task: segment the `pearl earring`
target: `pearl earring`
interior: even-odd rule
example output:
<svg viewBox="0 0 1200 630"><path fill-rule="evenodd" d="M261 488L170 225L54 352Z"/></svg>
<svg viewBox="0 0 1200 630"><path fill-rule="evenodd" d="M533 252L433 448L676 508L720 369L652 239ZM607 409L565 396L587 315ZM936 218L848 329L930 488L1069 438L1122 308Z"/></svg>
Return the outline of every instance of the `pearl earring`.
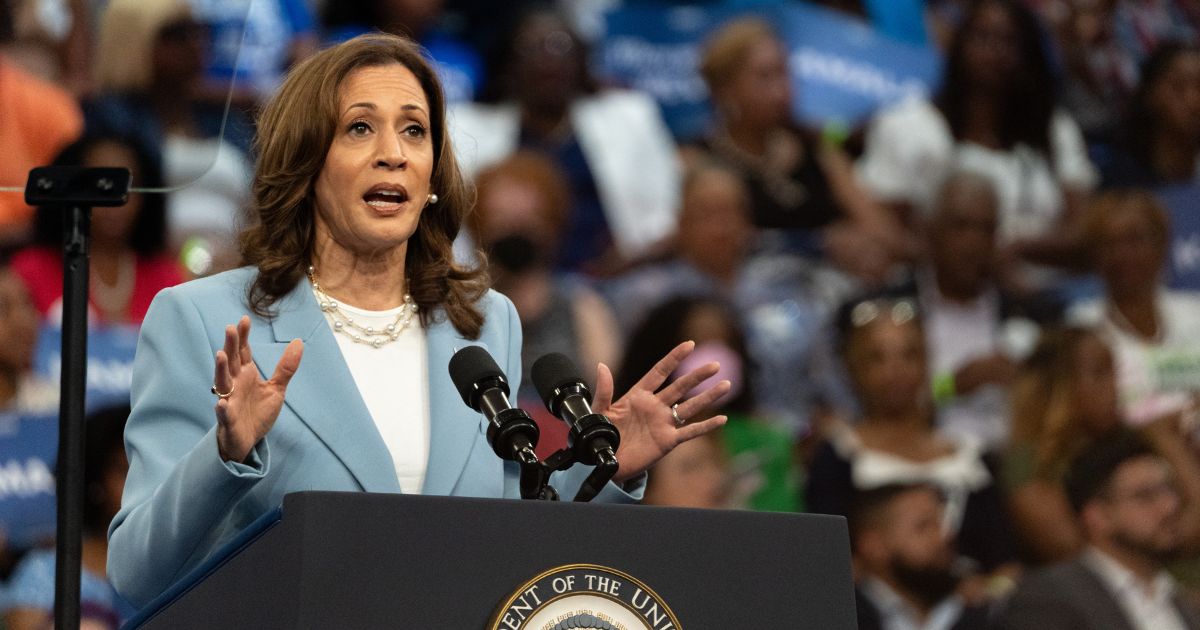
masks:
<svg viewBox="0 0 1200 630"><path fill-rule="evenodd" d="M439 199L438 195L432 193L428 195L428 202L430 205L434 205L438 203Z"/></svg>

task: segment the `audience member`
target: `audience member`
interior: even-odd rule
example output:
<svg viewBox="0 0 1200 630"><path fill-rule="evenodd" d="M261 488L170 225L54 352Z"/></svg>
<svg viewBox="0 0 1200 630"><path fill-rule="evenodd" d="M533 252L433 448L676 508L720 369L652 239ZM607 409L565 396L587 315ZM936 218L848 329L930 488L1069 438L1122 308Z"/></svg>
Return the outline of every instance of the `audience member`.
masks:
<svg viewBox="0 0 1200 630"><path fill-rule="evenodd" d="M132 193L124 206L93 209L91 224L89 302L89 321L103 324L140 324L151 301L159 290L183 282L180 266L166 251L166 218L163 195ZM13 270L21 277L39 312L53 323L62 322L62 238L64 215L47 207L38 213L34 221L35 244L17 253L12 262ZM67 148L56 161L59 165L116 166L131 169L134 186L156 188L161 186L160 168L151 155L132 138L113 136L88 136Z"/></svg>
<svg viewBox="0 0 1200 630"><path fill-rule="evenodd" d="M442 82L447 101L453 103L470 101L475 98L483 81L483 62L476 51L441 27L445 0L343 0L325 3L322 23L327 32L326 39L339 42L376 29L413 38L424 47Z"/></svg>
<svg viewBox="0 0 1200 630"><path fill-rule="evenodd" d="M1065 2L1042 2L1044 13L1057 15L1050 25L1055 30L1064 68L1061 83L1062 104L1078 124L1090 144L1111 145L1120 124L1124 102L1137 84L1138 66L1124 51L1115 37L1115 15L1118 2L1114 0L1072 0Z"/></svg>
<svg viewBox="0 0 1200 630"><path fill-rule="evenodd" d="M52 82L77 95L87 90L90 82L90 70L88 56L92 42L91 3L66 0L4 0L9 8L0 11L11 11L11 43L6 46L11 59L26 70L44 80Z"/></svg>
<svg viewBox="0 0 1200 630"><path fill-rule="evenodd" d="M84 465L85 501L83 519L81 598L87 617L106 624L98 627L117 628L114 619L126 620L135 611L116 594L106 577L108 525L119 509L128 465L124 449L123 432L129 409L128 405L99 411L86 418ZM53 615L55 596L55 553L53 549L38 549L25 555L10 580L3 618L9 630L42 630L50 625Z"/></svg>
<svg viewBox="0 0 1200 630"><path fill-rule="evenodd" d="M831 311L846 298L852 284L849 278L812 259L784 253L751 255L755 232L750 220L750 200L744 180L727 165L706 159L693 164L684 179L683 199L672 257L644 266L604 283L604 290L626 334L644 322L651 309L678 297L719 299L733 305L746 334L748 350L760 368L756 374L758 415L798 436L806 433L815 408L830 398L846 398L829 393L840 385L823 362L826 358L821 333Z"/></svg>
<svg viewBox="0 0 1200 630"><path fill-rule="evenodd" d="M837 265L854 274L873 281L882 281L895 258L906 254L899 224L858 187L849 157L835 144L817 139L793 125L791 83L785 47L769 24L759 18L746 18L725 24L709 39L699 67L711 93L715 114L713 129L702 145L717 159L735 169L743 177L750 193L752 221L759 228L789 231L788 242L801 239Z"/></svg>
<svg viewBox="0 0 1200 630"><path fill-rule="evenodd" d="M78 105L68 92L55 85L38 78L21 68L8 57L7 52L13 33L13 19L9 0L0 1L0 156L0 187L24 187L31 168L49 163L57 153L79 136L83 127L83 119ZM0 241L13 241L20 237L27 228L33 212L19 192L0 192Z"/></svg>
<svg viewBox="0 0 1200 630"><path fill-rule="evenodd" d="M613 305L622 329L626 334L641 323L649 311L676 297L718 297L732 302L742 281L743 265L752 245L753 227L749 220L751 202L743 180L729 168L710 162L703 162L690 168L683 181L682 200L674 241L674 254L662 261L640 267L604 283L604 293Z"/></svg>
<svg viewBox="0 0 1200 630"><path fill-rule="evenodd" d="M1099 438L1121 427L1112 353L1097 333L1085 328L1046 329L1034 352L1022 363L1012 388L1013 435L1004 462L1004 476L1008 494L1010 512L1023 555L1029 563L1040 564L1069 558L1081 548L1082 539L1061 484L1069 461Z"/></svg>
<svg viewBox="0 0 1200 630"><path fill-rule="evenodd" d="M927 260L915 275L915 291L920 304L937 412L938 431L951 438L980 440L988 451L1003 449L1009 435L1008 388L1015 373L1016 362L1036 344L1037 326L1033 321L1053 318L1054 313L1040 313L1038 308L1024 303L997 285L994 269L996 262L997 200L990 178L959 171L949 177L939 192L927 227Z"/></svg>
<svg viewBox="0 0 1200 630"><path fill-rule="evenodd" d="M1065 478L1066 491L1087 547L1070 561L1028 575L1002 612L996 626L1002 630L1081 630L1123 628L1134 630L1179 630L1200 628L1200 612L1178 591L1164 564L1181 550L1182 501L1169 465L1145 443L1123 435L1096 444L1079 455L1072 463Z"/></svg>
<svg viewBox="0 0 1200 630"><path fill-rule="evenodd" d="M922 484L898 484L876 488L858 493L849 521L856 572L856 593L859 630L888 630L901 628L919 630L969 630L987 628L986 608L968 605L956 592L961 580L955 570L955 555L946 528L941 495L934 486Z"/></svg>
<svg viewBox="0 0 1200 630"><path fill-rule="evenodd" d="M539 151L552 158L567 175L572 193L572 211L556 261L556 267L605 275L620 269L626 262L643 256L672 233L678 207L680 172L675 145L655 103L643 93L598 87L588 72L588 58L582 42L558 15L538 9L523 17L501 52L493 57L497 66L488 78L496 84L488 96L495 96L496 104L465 103L451 109L449 118L454 142L466 173L472 175L521 148Z"/></svg>
<svg viewBox="0 0 1200 630"><path fill-rule="evenodd" d="M1194 45L1166 44L1157 49L1146 61L1141 71L1141 81L1132 97L1127 117L1122 128L1118 154L1106 170L1105 183L1110 186L1154 187L1172 184L1200 182L1200 48Z"/></svg>
<svg viewBox="0 0 1200 630"><path fill-rule="evenodd" d="M1041 31L1034 15L1016 0L981 0L972 3L947 55L940 90L931 102L912 97L876 116L867 132L865 152L858 165L859 179L871 193L903 214L917 213L919 219L931 208L941 181L956 167L980 173L991 179L998 198L998 236L1002 248L1031 291L1053 284L1045 272L1017 264L1079 265L1077 238L1073 231L1085 194L1095 185L1096 175L1088 158L1080 129L1070 117L1056 106L1054 83Z"/></svg>
<svg viewBox="0 0 1200 630"><path fill-rule="evenodd" d="M49 381L34 372L35 355L38 338L38 313L20 276L15 273L7 259L0 259L0 338L6 341L0 345L0 411L33 414L53 413L58 407L58 383Z"/></svg>
<svg viewBox="0 0 1200 630"><path fill-rule="evenodd" d="M531 366L538 357L551 352L561 352L576 358L591 381L595 378L597 364L616 365L620 358L620 337L615 317L605 301L579 277L553 272L553 260L570 214L570 191L563 175L552 162L538 154L521 151L486 169L477 176L477 198L475 211L469 220L474 237L488 256L494 287L512 300L520 318L524 335L521 387L518 398L535 409L542 406L530 375Z"/></svg>
<svg viewBox="0 0 1200 630"><path fill-rule="evenodd" d="M193 17L186 0L112 0L102 15L96 57L96 82L100 93L84 105L89 134L133 136L149 151L152 159L161 162L166 185L177 188L167 196L168 240L176 250L192 236L211 239L218 260L226 260L249 193L250 163L248 159L250 124L237 112L201 98L205 60L205 30Z"/></svg>
<svg viewBox="0 0 1200 630"><path fill-rule="evenodd" d="M721 444L729 460L731 478L727 501L730 506L776 511L797 511L800 506L799 470L795 467L792 434L761 415L756 400L756 370L747 352L743 331L726 303L713 298L677 297L655 308L629 336L622 364L616 374L616 392L628 391L634 384L639 373L651 368L656 361L654 354L688 340L697 344L694 353L676 370L677 376L711 361L719 362L720 370L710 381L728 380L731 384L730 392L716 403L712 412L726 415L729 419L721 433Z"/></svg>
<svg viewBox="0 0 1200 630"><path fill-rule="evenodd" d="M1139 425L1192 406L1192 393L1200 390L1200 296L1192 292L1171 290L1164 286L1163 271L1170 242L1170 225L1168 215L1150 192L1136 190L1106 192L1097 198L1086 215L1085 232L1096 270L1104 282L1104 297L1076 306L1071 313L1072 321L1098 327L1116 355L1120 399L1126 421Z"/></svg>
<svg viewBox="0 0 1200 630"><path fill-rule="evenodd" d="M642 503L648 505L693 508L729 508L728 500L730 476L727 459L721 448L719 434L706 434L679 446L656 464L648 478L644 497Z"/></svg>
<svg viewBox="0 0 1200 630"><path fill-rule="evenodd" d="M1027 562L1039 564L1069 559L1082 549L1085 538L1076 519L1072 516L1064 483L1070 460L1122 429L1122 416L1119 408L1113 355L1098 334L1082 327L1048 331L1021 369L1013 389L1014 431L1012 445L1005 461L1005 476L1013 522ZM1142 437L1168 462L1182 483L1180 488L1188 502L1188 516L1200 511L1200 461L1183 431L1183 414L1169 414L1141 428ZM1200 515L1186 523L1185 540L1191 546L1200 540Z"/></svg>
<svg viewBox="0 0 1200 630"><path fill-rule="evenodd" d="M925 482L936 486L946 495L946 521L961 553L976 563L982 573L1009 572L1014 558L1007 517L999 490L983 458L982 444L977 440L952 440L934 431L932 402L928 387L926 346L915 302L880 298L848 303L838 315L845 360L863 415L855 425L839 424L829 430L825 442L818 446L809 470L806 499L811 512L849 515L854 492L899 483Z"/></svg>

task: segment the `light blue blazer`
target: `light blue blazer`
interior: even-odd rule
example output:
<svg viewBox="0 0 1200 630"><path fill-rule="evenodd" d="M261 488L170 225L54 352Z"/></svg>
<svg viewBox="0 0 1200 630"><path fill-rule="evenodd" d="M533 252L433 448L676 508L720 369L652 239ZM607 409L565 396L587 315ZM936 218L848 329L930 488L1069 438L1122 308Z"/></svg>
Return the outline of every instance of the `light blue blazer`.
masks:
<svg viewBox="0 0 1200 630"><path fill-rule="evenodd" d="M333 335L306 280L277 302L277 317L266 319L255 316L245 304L246 289L256 270L246 267L164 290L154 299L142 327L133 371L132 410L124 437L130 466L120 510L109 528L108 574L117 591L138 608L145 605L260 516L280 505L286 493L309 490L400 492L393 461L365 405ZM493 291L480 300L486 321L478 341L462 338L443 314L427 330L431 428L430 451L422 494L517 498L519 472L515 464L502 462L487 445L485 419L463 403L448 374L448 362L455 351L471 343L487 348L507 374L514 392L520 377L521 332L519 319L509 299ZM259 370L269 377L288 342L298 337L306 343L301 364L288 388L284 407L269 434L254 447L247 464L223 462L218 455L212 385L216 351L223 346L224 328L246 314L251 316L250 346ZM555 475L553 482L564 497L572 497L590 469L578 467ZM641 496L640 483L628 493L611 483L596 500L631 503Z"/></svg>

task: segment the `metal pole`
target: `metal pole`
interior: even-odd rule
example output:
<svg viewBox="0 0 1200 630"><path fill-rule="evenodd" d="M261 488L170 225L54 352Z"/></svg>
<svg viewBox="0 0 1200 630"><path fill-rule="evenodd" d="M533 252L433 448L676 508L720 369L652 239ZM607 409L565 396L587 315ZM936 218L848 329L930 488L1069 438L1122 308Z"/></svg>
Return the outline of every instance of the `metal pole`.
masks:
<svg viewBox="0 0 1200 630"><path fill-rule="evenodd" d="M89 270L89 233L91 208L83 206L72 206L67 209L64 234L64 270L61 371L60 423L57 462L57 508L56 577L54 620L56 630L79 630L81 617L80 592L82 552L82 531L84 486L83 473L87 343L87 322Z"/></svg>

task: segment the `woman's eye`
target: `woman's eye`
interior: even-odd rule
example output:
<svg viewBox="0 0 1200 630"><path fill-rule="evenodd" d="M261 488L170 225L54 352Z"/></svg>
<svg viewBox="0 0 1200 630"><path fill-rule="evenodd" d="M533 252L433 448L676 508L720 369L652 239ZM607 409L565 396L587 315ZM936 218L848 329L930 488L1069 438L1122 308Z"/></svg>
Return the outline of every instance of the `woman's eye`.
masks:
<svg viewBox="0 0 1200 630"><path fill-rule="evenodd" d="M356 135L358 136L365 135L370 132L370 127L366 122L360 121L354 121L348 127L348 132L352 135Z"/></svg>
<svg viewBox="0 0 1200 630"><path fill-rule="evenodd" d="M422 126L414 124L404 129L403 133L410 137L417 138L422 138L426 136L427 130Z"/></svg>

